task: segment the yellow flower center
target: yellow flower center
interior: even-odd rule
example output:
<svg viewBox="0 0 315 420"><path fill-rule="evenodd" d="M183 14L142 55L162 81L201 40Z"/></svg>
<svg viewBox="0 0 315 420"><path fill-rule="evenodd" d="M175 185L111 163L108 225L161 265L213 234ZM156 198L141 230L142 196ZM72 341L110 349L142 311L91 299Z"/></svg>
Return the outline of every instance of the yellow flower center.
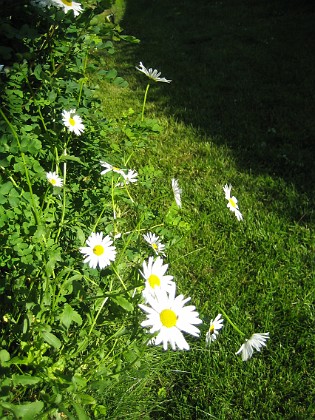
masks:
<svg viewBox="0 0 315 420"><path fill-rule="evenodd" d="M209 331L210 335L214 333L215 328L213 324L212 324L209 329Z"/></svg>
<svg viewBox="0 0 315 420"><path fill-rule="evenodd" d="M113 167L113 171L119 172L120 170L121 169L117 167Z"/></svg>
<svg viewBox="0 0 315 420"><path fill-rule="evenodd" d="M93 253L98 256L101 256L104 252L104 247L101 245L96 245L93 249Z"/></svg>
<svg viewBox="0 0 315 420"><path fill-rule="evenodd" d="M158 250L158 245L156 243L152 243L152 247L154 250Z"/></svg>
<svg viewBox="0 0 315 420"><path fill-rule="evenodd" d="M70 125L75 126L76 123L75 120L71 117L70 116L69 121Z"/></svg>
<svg viewBox="0 0 315 420"><path fill-rule="evenodd" d="M52 178L51 180L50 178L50 182L52 185L56 185L57 182L56 179Z"/></svg>
<svg viewBox="0 0 315 420"><path fill-rule="evenodd" d="M160 286L161 284L160 279L157 275L153 274L151 274L148 279L149 284L151 288L155 288L156 286Z"/></svg>
<svg viewBox="0 0 315 420"><path fill-rule="evenodd" d="M236 208L236 204L234 200L231 198L229 199L229 203L230 203L232 207Z"/></svg>
<svg viewBox="0 0 315 420"><path fill-rule="evenodd" d="M162 324L168 328L170 328L176 325L177 320L177 316L173 310L169 309L164 309L160 314L160 319Z"/></svg>
<svg viewBox="0 0 315 420"><path fill-rule="evenodd" d="M74 2L66 0L61 0L62 3L69 7L72 7L72 3Z"/></svg>

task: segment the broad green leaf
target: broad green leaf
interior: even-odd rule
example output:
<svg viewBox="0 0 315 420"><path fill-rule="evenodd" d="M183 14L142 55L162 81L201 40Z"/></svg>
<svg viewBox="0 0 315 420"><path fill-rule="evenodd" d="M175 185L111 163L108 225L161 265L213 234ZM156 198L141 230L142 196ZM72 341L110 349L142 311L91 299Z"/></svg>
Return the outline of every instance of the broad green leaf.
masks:
<svg viewBox="0 0 315 420"><path fill-rule="evenodd" d="M83 324L82 323L82 319L78 312L73 309L69 304L65 304L63 311L60 317L61 323L67 327L65 328L69 328L72 322L76 322L79 325Z"/></svg>
<svg viewBox="0 0 315 420"><path fill-rule="evenodd" d="M122 296L117 296L114 298L112 298L115 303L116 303L127 311L131 312L132 311L134 310L134 306L128 300Z"/></svg>
<svg viewBox="0 0 315 420"><path fill-rule="evenodd" d="M37 383L41 381L41 378L35 376L25 375L13 375L12 378L13 384L16 385L32 385Z"/></svg>
<svg viewBox="0 0 315 420"><path fill-rule="evenodd" d="M42 410L45 404L41 401L36 401L34 402L16 405L11 403L1 402L2 407L6 409L11 411L15 416L17 419L30 420L34 420L35 416L39 414Z"/></svg>
<svg viewBox="0 0 315 420"><path fill-rule="evenodd" d="M61 346L61 341L53 334L47 331L43 331L45 332L42 332L42 336L45 342L46 342L53 347L57 349L59 349Z"/></svg>
<svg viewBox="0 0 315 420"><path fill-rule="evenodd" d="M72 382L75 384L76 388L77 389L81 389L81 390L86 387L87 383L86 379L85 379L81 376L79 374L75 374L72 378Z"/></svg>
<svg viewBox="0 0 315 420"><path fill-rule="evenodd" d="M13 186L13 184L9 181L5 183L0 186L0 194L5 195L7 195L12 188Z"/></svg>
<svg viewBox="0 0 315 420"><path fill-rule="evenodd" d="M77 403L73 403L73 407L75 408L78 420L89 420L90 418L86 413L84 409L81 405Z"/></svg>
<svg viewBox="0 0 315 420"><path fill-rule="evenodd" d="M67 155L62 155L59 160L61 161L70 160L68 161L73 161L79 163L84 166L87 166L87 164L81 161L80 158L76 157L77 156Z"/></svg>
<svg viewBox="0 0 315 420"><path fill-rule="evenodd" d="M7 350L3 349L0 352L0 364L1 364L10 360L10 354Z"/></svg>
<svg viewBox="0 0 315 420"><path fill-rule="evenodd" d="M94 405L96 404L96 400L91 396L87 394L83 393L78 393L77 395L80 399L82 403L82 404L87 405Z"/></svg>

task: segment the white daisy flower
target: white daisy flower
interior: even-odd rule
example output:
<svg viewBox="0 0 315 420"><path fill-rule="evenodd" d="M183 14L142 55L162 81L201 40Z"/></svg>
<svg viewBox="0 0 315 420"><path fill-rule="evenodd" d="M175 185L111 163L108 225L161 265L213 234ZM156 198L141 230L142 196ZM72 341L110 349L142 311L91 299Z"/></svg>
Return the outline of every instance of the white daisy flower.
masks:
<svg viewBox="0 0 315 420"><path fill-rule="evenodd" d="M150 232L147 232L149 233L143 235L143 237L148 244L152 247L154 251L157 255L160 254L165 255L164 253L165 245L160 242L159 236L156 235Z"/></svg>
<svg viewBox="0 0 315 420"><path fill-rule="evenodd" d="M141 304L139 306L143 311L147 313L147 319L140 324L144 327L151 327L149 331L151 334L158 333L154 341L152 340L151 344L158 345L162 342L164 350L168 349L168 342L174 351L177 347L181 350L189 350L189 345L183 335L182 331L192 335L198 337L200 333L199 329L194 326L203 323L199 318L199 314L195 310L195 305L184 306L190 299L190 297L184 299L184 295L179 295L175 298L176 288L175 283L173 288L168 292L164 290L160 289L156 291L155 297L149 295L148 300L149 306Z"/></svg>
<svg viewBox="0 0 315 420"><path fill-rule="evenodd" d="M56 172L48 172L47 174L46 172L46 177L49 183L53 185L55 187L62 187L63 185L63 179L58 176Z"/></svg>
<svg viewBox="0 0 315 420"><path fill-rule="evenodd" d="M222 329L224 320L222 319L222 315L219 313L214 320L211 320L208 332L206 334L206 344L210 346L211 342L215 341L219 333L219 330Z"/></svg>
<svg viewBox="0 0 315 420"><path fill-rule="evenodd" d="M107 174L105 173L112 171L118 173L124 177L125 179L126 175L124 171L124 170L114 166L104 161L100 161L101 166L105 168L101 173L101 175Z"/></svg>
<svg viewBox="0 0 315 420"><path fill-rule="evenodd" d="M114 261L116 256L116 250L112 240L108 235L103 238L103 233L101 232L99 233L92 233L89 237L86 242L88 246L80 248L80 252L84 255L84 263L89 263L90 268L96 268L98 264L101 270L102 269L109 265L110 265L111 261Z"/></svg>
<svg viewBox="0 0 315 420"><path fill-rule="evenodd" d="M233 195L231 198L231 192L232 186L226 184L223 188L225 195L225 197L228 201L227 207L233 212L234 212L238 220L239 221L243 219L243 217L240 211L239 212L238 201Z"/></svg>
<svg viewBox="0 0 315 420"><path fill-rule="evenodd" d="M253 349L260 351L263 346L266 346L266 341L270 338L269 336L269 332L265 333L255 333L249 338L251 339L245 340L245 341L240 348L235 354L237 355L241 353L242 359L244 361L246 361L252 357L253 353Z"/></svg>
<svg viewBox="0 0 315 420"><path fill-rule="evenodd" d="M64 110L62 113L63 124L67 127L70 132L74 132L77 135L81 135L85 128L82 122L82 121L81 117L75 114L77 110L73 109L69 111Z"/></svg>
<svg viewBox="0 0 315 420"><path fill-rule="evenodd" d="M74 14L75 17L79 15L83 10L80 3L75 2L70 0L52 0L53 4L58 7L63 9L64 13L66 13L71 10L73 10Z"/></svg>
<svg viewBox="0 0 315 420"><path fill-rule="evenodd" d="M146 300L148 295L152 295L154 296L157 289L163 289L168 291L176 285L173 281L173 276L169 275L165 275L168 268L168 264L163 264L163 260L161 257L157 257L154 262L154 258L152 256L148 258L148 262L144 261L143 264L143 272L140 271L141 274L146 281L145 284L145 288L143 291L143 295Z"/></svg>
<svg viewBox="0 0 315 420"><path fill-rule="evenodd" d="M167 79L163 77L163 78L160 77L161 73L160 71L159 73L157 69L153 70L152 68L148 69L140 62L139 67L136 67L136 69L145 74L147 77L156 82L162 82L169 83L172 81Z"/></svg>
<svg viewBox="0 0 315 420"><path fill-rule="evenodd" d="M138 173L136 171L132 170L128 170L128 173L123 175L125 180L126 185L127 184L132 183L136 183L138 181L137 176L138 178Z"/></svg>
<svg viewBox="0 0 315 420"><path fill-rule="evenodd" d="M172 187L174 195L175 200L178 207L181 207L182 205L181 200L181 196L182 190L183 189L179 188L178 180L173 178L172 181Z"/></svg>

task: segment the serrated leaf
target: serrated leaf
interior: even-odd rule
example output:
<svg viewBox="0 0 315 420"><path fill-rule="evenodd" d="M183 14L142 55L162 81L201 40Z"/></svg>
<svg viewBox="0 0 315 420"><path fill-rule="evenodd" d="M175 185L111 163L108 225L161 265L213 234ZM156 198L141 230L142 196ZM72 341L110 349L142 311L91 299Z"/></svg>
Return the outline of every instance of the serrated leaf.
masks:
<svg viewBox="0 0 315 420"><path fill-rule="evenodd" d="M69 328L72 322L76 322L79 325L83 324L82 323L82 319L78 312L73 309L69 304L65 304L64 309L60 317L60 319L63 325L65 325L66 328Z"/></svg>

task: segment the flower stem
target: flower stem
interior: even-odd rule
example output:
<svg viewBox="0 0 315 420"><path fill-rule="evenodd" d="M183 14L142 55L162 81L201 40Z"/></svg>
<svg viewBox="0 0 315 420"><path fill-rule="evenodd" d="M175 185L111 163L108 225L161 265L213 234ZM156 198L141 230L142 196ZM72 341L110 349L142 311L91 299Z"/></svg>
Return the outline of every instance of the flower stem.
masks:
<svg viewBox="0 0 315 420"><path fill-rule="evenodd" d="M67 165L66 160L63 165L63 170L64 168L63 175L63 199L62 214L58 230L56 238L56 242L59 237L64 221L65 217L66 205L66 181L67 169ZM65 157L67 155L66 146L65 144L65 148L63 153Z"/></svg>
<svg viewBox="0 0 315 420"><path fill-rule="evenodd" d="M144 118L144 113L147 97L148 92L150 85L149 83L148 83L145 91L143 103L142 110L141 118L141 122L143 122Z"/></svg>
<svg viewBox="0 0 315 420"><path fill-rule="evenodd" d="M112 267L112 268L116 275L120 281L124 289L127 290L127 288L125 284L124 283L124 282L115 268L113 264Z"/></svg>
<svg viewBox="0 0 315 420"><path fill-rule="evenodd" d="M81 99L83 87L85 79L86 78L81 78L80 83L80 89L79 94L77 107L78 106L79 108ZM85 76L86 69L88 58L88 53L86 53L83 66L83 76Z"/></svg>
<svg viewBox="0 0 315 420"><path fill-rule="evenodd" d="M240 335L245 336L245 333L244 333L234 324L226 313L223 309L219 307L219 309L230 324Z"/></svg>

